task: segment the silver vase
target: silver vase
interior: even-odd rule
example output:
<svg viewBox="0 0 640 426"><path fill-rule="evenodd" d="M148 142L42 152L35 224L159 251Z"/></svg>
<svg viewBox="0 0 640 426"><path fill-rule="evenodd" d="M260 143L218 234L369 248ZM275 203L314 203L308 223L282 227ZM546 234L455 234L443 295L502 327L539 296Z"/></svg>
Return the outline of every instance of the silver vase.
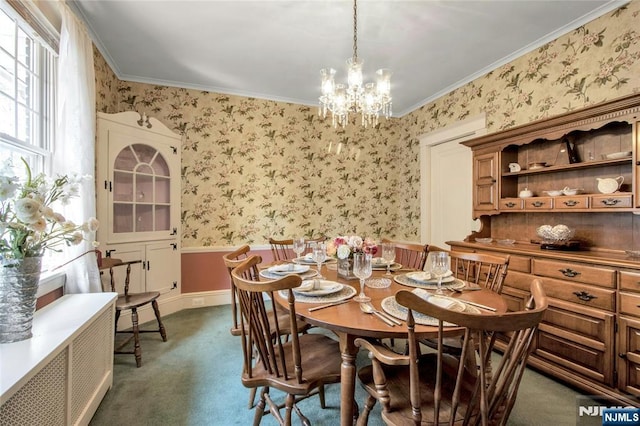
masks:
<svg viewBox="0 0 640 426"><path fill-rule="evenodd" d="M32 323L36 302L36 296L41 270L42 257L28 257L23 259L0 262L0 343L10 343L25 340L32 337Z"/></svg>

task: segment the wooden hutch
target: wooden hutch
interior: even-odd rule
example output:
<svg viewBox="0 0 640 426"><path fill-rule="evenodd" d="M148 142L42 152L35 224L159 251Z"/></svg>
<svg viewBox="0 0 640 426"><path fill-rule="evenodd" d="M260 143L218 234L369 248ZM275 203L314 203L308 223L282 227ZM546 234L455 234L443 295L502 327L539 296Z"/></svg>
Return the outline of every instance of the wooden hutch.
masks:
<svg viewBox="0 0 640 426"><path fill-rule="evenodd" d="M453 250L510 254L511 260L503 292L512 310L523 309L533 277L541 277L549 300L549 308L536 336L530 364L540 370L579 388L589 394L603 396L619 403L640 406L640 257L633 257L640 252L640 95L636 94L464 142L473 152L473 215L482 222L480 229L462 241L448 241ZM571 241L546 245L537 234L538 226L563 224L576 231ZM602 193L604 183L622 182L617 191ZM548 195L565 188L578 189L575 195ZM491 237L494 241L483 244L475 241L481 237Z"/></svg>

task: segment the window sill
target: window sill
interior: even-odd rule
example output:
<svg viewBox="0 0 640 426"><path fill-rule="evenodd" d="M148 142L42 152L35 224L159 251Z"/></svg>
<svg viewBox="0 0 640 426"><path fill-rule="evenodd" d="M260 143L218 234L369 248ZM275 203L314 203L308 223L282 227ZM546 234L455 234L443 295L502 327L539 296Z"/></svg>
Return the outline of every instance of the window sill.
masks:
<svg viewBox="0 0 640 426"><path fill-rule="evenodd" d="M46 272L41 275L37 292L36 297L40 297L47 294L60 288L64 288L66 280L66 276L64 272Z"/></svg>

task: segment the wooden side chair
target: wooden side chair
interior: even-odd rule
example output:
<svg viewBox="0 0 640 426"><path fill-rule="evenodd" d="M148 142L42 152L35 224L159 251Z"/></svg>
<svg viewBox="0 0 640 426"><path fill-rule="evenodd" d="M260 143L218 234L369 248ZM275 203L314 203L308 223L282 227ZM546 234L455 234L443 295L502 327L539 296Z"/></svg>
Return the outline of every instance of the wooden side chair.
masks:
<svg viewBox="0 0 640 426"><path fill-rule="evenodd" d="M508 268L510 259L510 255L501 256L477 253L450 251L451 270L456 277L460 279L489 289L501 295Z"/></svg>
<svg viewBox="0 0 640 426"><path fill-rule="evenodd" d="M370 411L378 400L382 406L382 418L388 425L427 424L453 424L470 425L505 424L515 403L518 389L536 330L547 308L547 301L540 279L534 279L531 285L531 296L526 310L498 315L487 315L452 311L426 301L410 291L402 290L395 295L398 303L408 308L408 329L409 355L401 355L361 338L356 339L355 345L369 350L372 364L359 369L358 376L368 396L363 412L358 420L357 425L366 425ZM478 360L474 360L474 369L466 369L467 363L459 358L448 355L442 350L443 340L447 332L443 322L449 322L464 327L463 348L470 348L476 343L480 347ZM434 353L420 355L415 329L413 312L419 312L438 319L438 350ZM492 354L497 333L506 333L509 340L498 365L490 375L485 372Z"/></svg>
<svg viewBox="0 0 640 426"><path fill-rule="evenodd" d="M160 333L162 339L165 343L167 340L165 327L162 322L157 300L161 294L157 291L138 293L129 293L129 288L131 265L141 263L141 260L129 261L124 261L114 258L106 257L100 259L99 266L100 271L109 270L110 291L117 292L117 288L114 276L114 268L126 267L126 270L123 289L123 293L118 295L116 302L115 313L115 333L122 333L131 334L134 341L134 346L132 350L124 350L124 347L128 344L131 339L127 340L115 348L114 354L134 354L137 368L142 366L141 350L139 334L156 332ZM140 329L138 321L138 308L142 307L150 304L154 312L158 325L158 329ZM118 330L118 321L122 311L131 311L132 330Z"/></svg>
<svg viewBox="0 0 640 426"><path fill-rule="evenodd" d="M383 239L382 242L386 242L393 243L396 248L396 257L395 261L403 265L403 267L423 271L426 263L429 245L423 244L398 242L387 239Z"/></svg>
<svg viewBox="0 0 640 426"><path fill-rule="evenodd" d="M232 276L236 289L242 316L240 323L243 355L243 368L241 380L244 386L253 389L261 388L260 399L255 410L254 425L258 425L264 415L270 412L280 425L290 425L293 410L299 416L303 424L308 425L309 421L295 404L302 399L319 394L321 407L325 409L324 385L340 382L341 355L338 342L322 334L302 334L292 333L289 341L281 338L283 326L293 330L296 326L295 298L292 289L299 286L302 281L298 275L288 275L276 280L260 282L245 278L248 272L257 267L261 260L260 256L253 256L232 270ZM269 320L268 312L276 309L275 292L284 291L287 295L289 313L282 320L276 316L273 322ZM280 407L272 399L269 393L271 387L286 393L284 418L281 414ZM270 407L265 411L267 403ZM268 304L272 305L270 310Z"/></svg>
<svg viewBox="0 0 640 426"><path fill-rule="evenodd" d="M279 239L269 238L269 243L271 247L271 251L273 255L274 261L281 261L290 260L295 258L295 254L293 250L293 239Z"/></svg>
<svg viewBox="0 0 640 426"><path fill-rule="evenodd" d="M240 335L240 329L238 321L237 302L237 298L234 284L231 275L231 271L237 266L247 259L250 249L250 245L244 245L230 253L223 255L223 261L228 270L230 281L231 304L232 316L232 327L230 331L231 334L236 336Z"/></svg>

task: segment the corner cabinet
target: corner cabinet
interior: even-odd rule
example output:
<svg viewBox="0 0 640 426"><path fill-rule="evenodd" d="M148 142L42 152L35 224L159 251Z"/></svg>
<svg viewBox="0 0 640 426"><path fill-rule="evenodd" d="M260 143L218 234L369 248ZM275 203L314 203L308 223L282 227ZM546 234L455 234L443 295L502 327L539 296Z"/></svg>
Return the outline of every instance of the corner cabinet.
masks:
<svg viewBox="0 0 640 426"><path fill-rule="evenodd" d="M636 94L464 142L473 152L473 217L479 219L480 227L463 241L447 242L453 250L495 254L509 254L511 259L502 293L512 311L524 309L532 279L541 278L550 305L535 337L529 364L590 394L600 395L625 404L640 406L640 260L632 255L640 252L640 95ZM545 244L535 231L542 225L556 226L562 224L575 231L569 244ZM478 237L493 239L490 243L479 243Z"/></svg>
<svg viewBox="0 0 640 426"><path fill-rule="evenodd" d="M97 235L105 255L127 261L140 260L139 264L132 265L130 292L158 291L164 293L180 288L180 160L181 136L173 132L156 119L130 111L116 114L98 113L97 126L97 175L98 213L101 226Z"/></svg>

